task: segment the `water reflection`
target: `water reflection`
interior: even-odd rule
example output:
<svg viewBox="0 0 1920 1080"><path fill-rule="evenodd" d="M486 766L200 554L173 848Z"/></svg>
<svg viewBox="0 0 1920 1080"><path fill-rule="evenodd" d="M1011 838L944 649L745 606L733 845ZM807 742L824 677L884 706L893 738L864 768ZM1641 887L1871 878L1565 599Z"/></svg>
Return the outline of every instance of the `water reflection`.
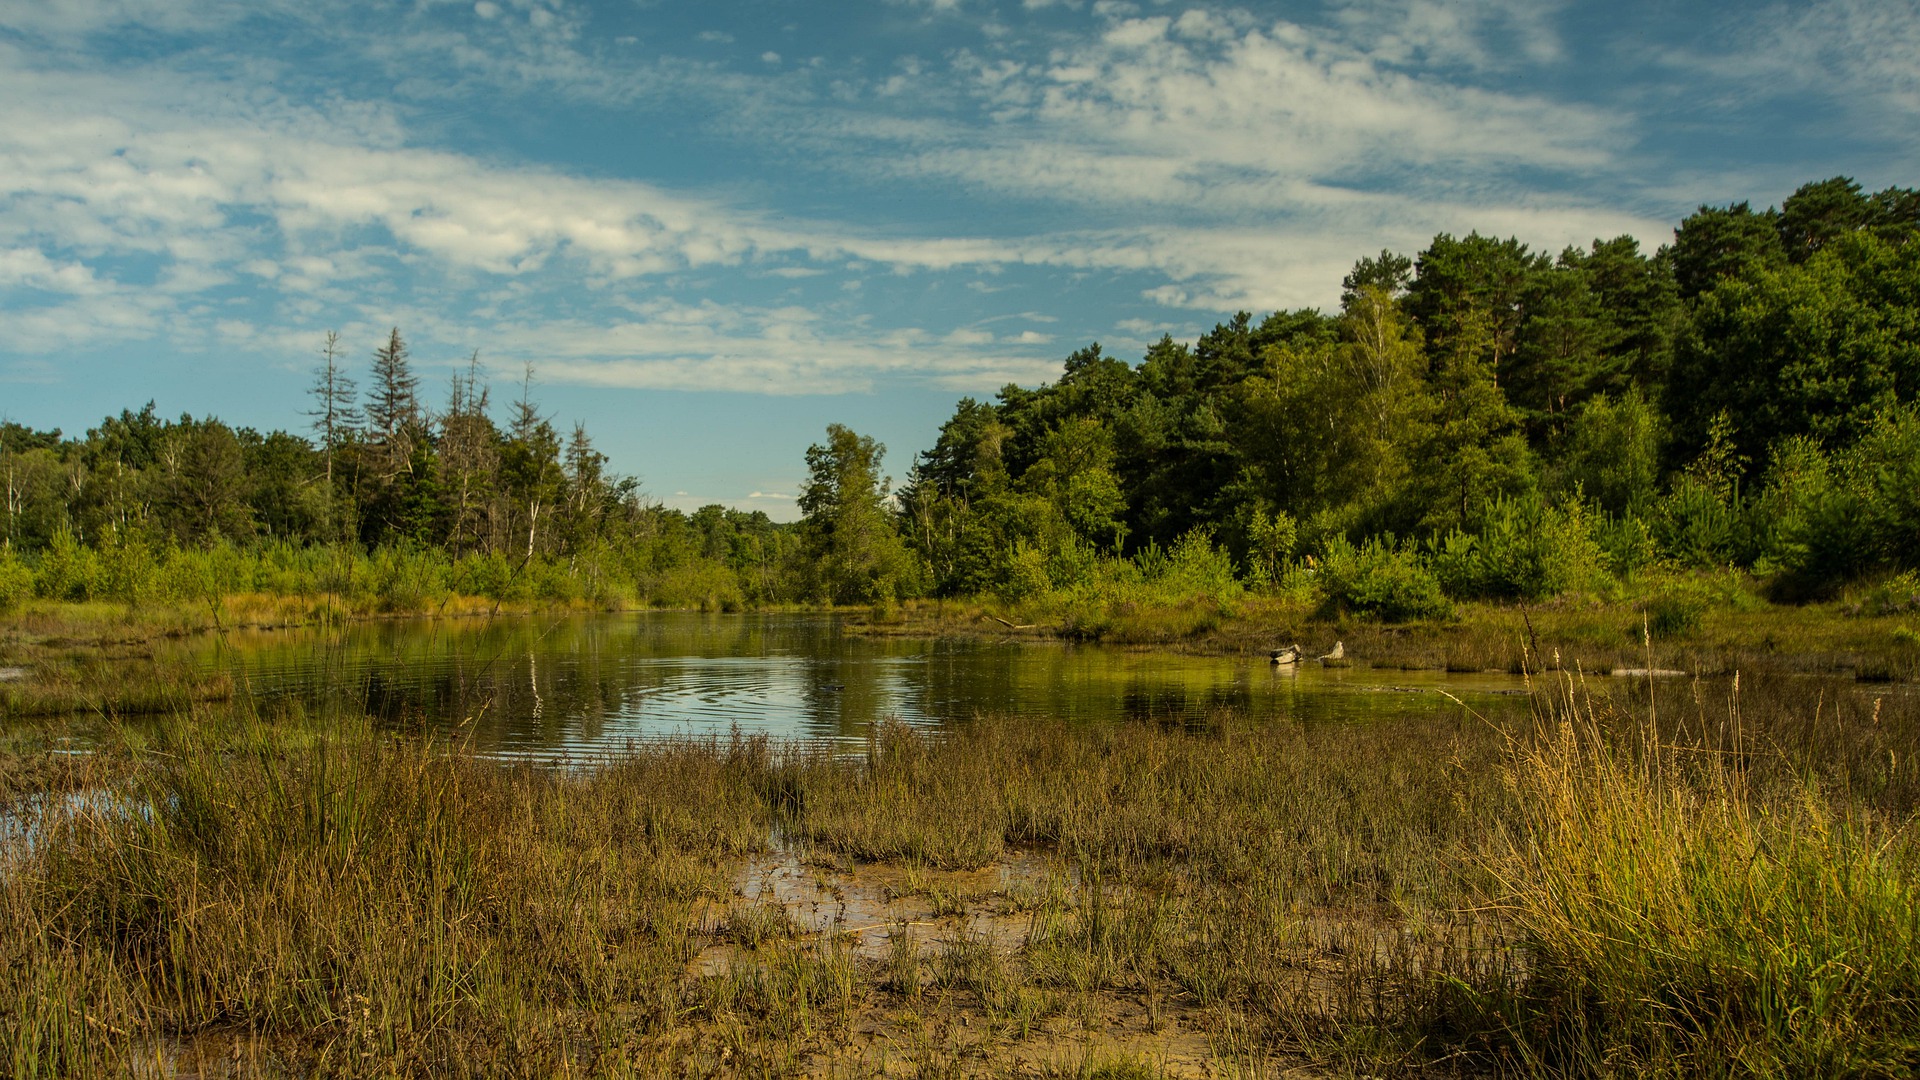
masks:
<svg viewBox="0 0 1920 1080"><path fill-rule="evenodd" d="M485 753L542 755L614 750L633 740L731 731L840 740L863 738L872 725L891 716L915 725L945 725L992 711L1092 721L1127 719L1190 722L1222 709L1309 723L1459 709L1439 694L1384 692L1442 686L1484 710L1514 705L1510 677L1269 666L1263 658L1221 658L1054 643L877 639L844 636L832 618L823 616L642 613L626 615L366 623L335 632L287 631L237 635L222 643L200 643L204 663L230 666L240 687L257 695L341 699L392 724L460 731Z"/></svg>

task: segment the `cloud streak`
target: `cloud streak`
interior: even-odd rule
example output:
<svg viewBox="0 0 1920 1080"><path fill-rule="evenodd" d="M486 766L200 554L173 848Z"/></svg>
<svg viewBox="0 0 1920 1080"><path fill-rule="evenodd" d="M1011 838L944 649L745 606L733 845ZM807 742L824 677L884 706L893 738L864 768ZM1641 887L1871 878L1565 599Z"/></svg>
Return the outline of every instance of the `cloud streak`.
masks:
<svg viewBox="0 0 1920 1080"><path fill-rule="evenodd" d="M1329 304L1355 256L1387 246L1414 251L1437 231L1510 233L1549 247L1627 232L1657 244L1669 221L1636 205L1636 116L1621 108L1559 98L1503 76L1567 61L1560 2L1350 0L1316 20L1288 21L1231 7L1028 6L1049 21L1018 30L950 2L929 25L979 31L940 50L843 64L708 26L684 35L689 48L739 52L731 67L602 33L610 13L572 0L429 0L376 11L333 2L0 1L0 294L0 328L13 352L46 355L119 341L167 340L182 348L292 349L327 325L376 331L394 320L449 348L481 341L500 362L541 359L550 378L608 387L837 394L906 381L972 391L1050 376L1065 329L986 328L1008 300L1023 311L1089 281L1142 309L1137 325L1187 325L1196 313ZM438 143L423 117L450 101L710 115L709 137L754 155L762 174L705 188ZM1914 25L1862 0L1827 0L1801 15L1779 14L1741 78L1813 79L1844 52L1860 56L1848 77L1879 82L1886 108L1920 111ZM115 55L110 43L130 27L178 44L172 59ZM311 73L271 44L296 36L352 66ZM877 197L824 206L805 190L855 183ZM909 301L944 291L968 302L931 310ZM354 96L355 78L383 87L380 97ZM916 201L960 208L915 218Z"/></svg>

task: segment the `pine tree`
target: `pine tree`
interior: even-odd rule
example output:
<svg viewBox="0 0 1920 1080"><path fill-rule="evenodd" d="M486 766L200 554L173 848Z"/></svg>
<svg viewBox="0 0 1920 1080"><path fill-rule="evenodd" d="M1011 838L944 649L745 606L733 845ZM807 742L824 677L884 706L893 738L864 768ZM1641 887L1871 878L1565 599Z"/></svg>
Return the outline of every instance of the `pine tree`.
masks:
<svg viewBox="0 0 1920 1080"><path fill-rule="evenodd" d="M358 430L361 418L353 403L357 384L341 367L338 350L339 334L328 330L323 340L321 365L316 369L314 382L309 391L314 400L314 407L306 413L313 419L312 428L319 437L324 459L325 481L330 504L333 491L335 457Z"/></svg>
<svg viewBox="0 0 1920 1080"><path fill-rule="evenodd" d="M418 379L411 371L408 350L396 326L391 330L388 342L374 351L373 384L365 410L369 434L381 449L382 475L389 479L406 468L411 457L413 437L423 422L417 396Z"/></svg>

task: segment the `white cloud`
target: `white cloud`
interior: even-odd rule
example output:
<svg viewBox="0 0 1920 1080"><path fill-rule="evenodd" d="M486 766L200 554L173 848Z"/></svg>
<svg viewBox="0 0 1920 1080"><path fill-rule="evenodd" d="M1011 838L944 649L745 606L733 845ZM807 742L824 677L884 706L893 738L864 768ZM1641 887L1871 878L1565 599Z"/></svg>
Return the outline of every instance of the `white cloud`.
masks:
<svg viewBox="0 0 1920 1080"><path fill-rule="evenodd" d="M1334 19L1352 41L1363 42L1374 59L1398 65L1456 65L1482 70L1551 63L1562 58L1564 47L1553 20L1566 6L1567 0L1353 0L1334 12Z"/></svg>
<svg viewBox="0 0 1920 1080"><path fill-rule="evenodd" d="M1910 0L1818 0L1803 7L1776 6L1741 17L1731 30L1735 49L1721 55L1677 54L1675 62L1707 65L1722 74L1745 80L1763 92L1813 92L1852 109L1892 113L1910 120L1920 113L1920 12Z"/></svg>
<svg viewBox="0 0 1920 1080"><path fill-rule="evenodd" d="M26 288L78 295L94 294L104 291L104 286L86 265L76 262L56 262L37 249L29 248L0 249L0 288Z"/></svg>
<svg viewBox="0 0 1920 1080"><path fill-rule="evenodd" d="M1550 10L1514 0L1355 0L1322 27L1254 17L1241 10L1100 5L1093 33L1041 42L1019 34L941 67L906 56L863 83L856 74L607 60L596 52L576 6L527 0L421 1L374 29L329 16L331 0L292 5L77 0L51 5L0 0L0 26L31 34L86 33L131 23L186 32L246 18L294 18L402 76L402 100L452 101L473 90L628 105L649 93L701 101L747 145L786 147L815 168L842 168L914 190L959 191L980 205L1041 206L1073 228L1000 228L992 236L920 231L882 208L854 223L778 216L756 204L421 146L397 107L290 101L273 91L270 64L205 79L156 66L107 65L0 46L0 289L19 294L0 322L18 351L160 336L191 343L228 335L298 352L319 325L372 333L396 322L452 353L481 338L496 361L548 360L547 377L594 385L825 393L911 378L971 391L1055 376L1058 362L1037 356L1054 335L1005 329L876 326L861 306L894 274L999 273L1020 268L1123 277L1150 302L1214 311L1328 304L1355 256L1384 246L1413 251L1439 230L1512 232L1549 248L1624 231L1655 238L1666 226L1593 200L1534 195L1514 175L1610 176L1630 142L1627 118L1537 95L1489 90L1432 68L1477 71L1559 55ZM734 275L779 291L750 303L702 303ZM1032 273L964 283L978 296L1029 287ZM206 313L250 289L268 298L244 312ZM777 305L812 295L813 310Z"/></svg>
<svg viewBox="0 0 1920 1080"><path fill-rule="evenodd" d="M191 3L178 0L0 0L0 27L23 33L64 36L84 34L131 24L168 32L182 32L204 30L237 22L252 14L282 6L273 0L200 0Z"/></svg>
<svg viewBox="0 0 1920 1080"><path fill-rule="evenodd" d="M882 330L833 324L801 309L749 309L738 306L660 304L650 305L643 317L609 323L554 321L494 326L487 332L495 361L519 356L540 357L542 378L580 384L631 389L742 390L781 395L808 395L868 391L882 378L928 379L944 388L991 390L1014 378L1031 383L1058 376L1058 360L1005 353L971 337L957 341L915 329Z"/></svg>
<svg viewBox="0 0 1920 1080"><path fill-rule="evenodd" d="M959 65L997 121L973 139L957 133L905 161L901 169L1016 193L1125 205L1146 202L1229 211L1252 209L1299 210L1353 198L1353 185L1444 188L1514 167L1580 171L1604 167L1627 142L1624 121L1596 109L1491 91L1401 70L1372 53L1290 22L1243 28L1239 19L1191 13L1176 20L1163 17L1117 20L1100 37L1058 52L1047 65L1009 65L966 56Z"/></svg>

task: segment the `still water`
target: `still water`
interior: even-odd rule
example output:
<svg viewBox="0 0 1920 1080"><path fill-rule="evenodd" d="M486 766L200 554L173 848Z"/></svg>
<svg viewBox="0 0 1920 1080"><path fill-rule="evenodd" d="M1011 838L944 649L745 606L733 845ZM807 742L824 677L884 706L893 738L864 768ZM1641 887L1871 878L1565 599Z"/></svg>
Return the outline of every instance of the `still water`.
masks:
<svg viewBox="0 0 1920 1080"><path fill-rule="evenodd" d="M1197 719L1219 709L1299 722L1347 722L1428 712L1458 714L1461 706L1434 691L1443 689L1484 714L1525 706L1513 677L1368 669L1362 656L1351 668L1273 668L1263 658L1207 657L1056 642L872 638L844 634L830 615L635 613L614 615L361 623L340 631L265 631L200 645L202 663L227 667L242 692L265 697L342 698L389 722L458 731L484 754L541 757L612 753L635 741L669 736L751 734L856 741L885 718L936 728L986 713L1044 716L1094 723L1130 718Z"/></svg>

